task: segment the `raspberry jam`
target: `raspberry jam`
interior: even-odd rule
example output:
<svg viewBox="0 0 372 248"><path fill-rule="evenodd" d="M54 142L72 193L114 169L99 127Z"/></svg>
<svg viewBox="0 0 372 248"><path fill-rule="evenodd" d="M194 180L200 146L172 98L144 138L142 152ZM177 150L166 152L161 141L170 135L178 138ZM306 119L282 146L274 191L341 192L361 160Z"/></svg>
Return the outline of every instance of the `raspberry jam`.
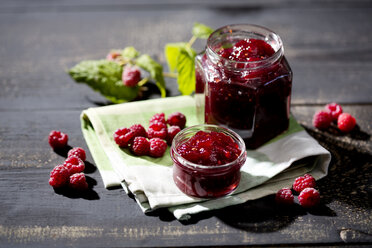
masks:
<svg viewBox="0 0 372 248"><path fill-rule="evenodd" d="M215 124L227 127L238 133L244 140L247 148L253 149L258 147L273 138L287 129L289 124L289 116L292 81L292 72L284 55L282 42L279 36L266 28L252 25L232 25L223 27L212 33L208 40L206 51L202 54L198 55L196 59L196 93L197 113L199 117L204 115L204 121L209 124Z"/></svg>
<svg viewBox="0 0 372 248"><path fill-rule="evenodd" d="M231 193L238 185L240 181L240 169L246 159L246 154L244 141L234 132L225 128L213 125L197 125L185 129L179 132L174 138L171 149L171 156L174 163L173 170L173 178L176 185L181 191L190 196L207 198L218 197Z"/></svg>

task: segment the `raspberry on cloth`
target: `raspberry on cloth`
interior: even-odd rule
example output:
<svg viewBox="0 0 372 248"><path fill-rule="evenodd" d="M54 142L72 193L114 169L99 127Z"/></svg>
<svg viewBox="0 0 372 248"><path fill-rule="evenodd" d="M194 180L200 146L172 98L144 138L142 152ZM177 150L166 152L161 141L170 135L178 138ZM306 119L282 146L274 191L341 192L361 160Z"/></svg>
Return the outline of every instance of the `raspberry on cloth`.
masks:
<svg viewBox="0 0 372 248"><path fill-rule="evenodd" d="M247 150L248 159L241 169L241 180L237 189L230 196L212 199L201 199L188 196L182 193L173 182L172 169L173 163L169 154L169 145L166 149L164 156L156 158L145 156L139 157L127 152L128 148L120 148L115 142L112 134L119 128L123 126L129 127L140 122L147 129L149 125L149 119L157 113L164 113L166 117L175 112L182 112L187 118L187 126L199 124L197 117L194 98L190 96L178 96L119 104L88 109L83 111L81 115L81 122L83 134L106 188L121 185L127 193L133 194L142 210L146 212L165 207L178 219L185 219L196 213L242 203L271 194L275 194L279 189L290 186L297 177L309 173L317 180L326 176L331 156L329 152L321 146L291 117L288 130L262 146L255 150Z"/></svg>

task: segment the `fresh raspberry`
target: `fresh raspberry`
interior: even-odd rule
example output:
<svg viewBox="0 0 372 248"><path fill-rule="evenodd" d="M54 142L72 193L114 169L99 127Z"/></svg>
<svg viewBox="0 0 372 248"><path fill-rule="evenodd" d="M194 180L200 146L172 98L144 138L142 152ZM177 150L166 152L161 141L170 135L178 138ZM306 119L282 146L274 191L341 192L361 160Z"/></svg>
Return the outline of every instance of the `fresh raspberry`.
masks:
<svg viewBox="0 0 372 248"><path fill-rule="evenodd" d="M310 208L315 206L319 204L320 200L320 192L313 188L306 188L299 194L298 198L300 205L306 208Z"/></svg>
<svg viewBox="0 0 372 248"><path fill-rule="evenodd" d="M154 115L150 118L149 123L150 125L155 122L161 122L165 124L166 124L165 115L164 113L158 113Z"/></svg>
<svg viewBox="0 0 372 248"><path fill-rule="evenodd" d="M178 126L182 129L184 128L186 123L186 119L185 115L179 112L174 112L176 113L173 113L168 116L167 123L171 126Z"/></svg>
<svg viewBox="0 0 372 248"><path fill-rule="evenodd" d="M143 137L147 137L147 133L144 127L140 124L136 124L132 125L129 129L134 132L134 137L138 137L139 136Z"/></svg>
<svg viewBox="0 0 372 248"><path fill-rule="evenodd" d="M63 165L58 165L51 171L50 176L49 183L52 187L57 188L64 186L68 183L69 178L70 174L68 169Z"/></svg>
<svg viewBox="0 0 372 248"><path fill-rule="evenodd" d="M54 130L50 132L48 139L48 141L51 147L54 149L62 148L66 146L68 141L68 135L64 133L59 131Z"/></svg>
<svg viewBox="0 0 372 248"><path fill-rule="evenodd" d="M74 155L72 155L65 160L64 165L69 171L70 175L77 173L83 172L85 168L85 165L83 161L78 157Z"/></svg>
<svg viewBox="0 0 372 248"><path fill-rule="evenodd" d="M133 66L127 65L126 67L125 65L122 75L122 80L124 85L128 87L136 87L141 78L141 73L138 67L137 66Z"/></svg>
<svg viewBox="0 0 372 248"><path fill-rule="evenodd" d="M167 145L165 141L159 138L153 138L149 140L150 144L150 150L149 152L150 156L155 157L162 157L164 154L167 148Z"/></svg>
<svg viewBox="0 0 372 248"><path fill-rule="evenodd" d="M339 115L337 122L338 128L343 132L349 132L354 129L355 125L356 125L356 121L354 117L348 113L343 113Z"/></svg>
<svg viewBox="0 0 372 248"><path fill-rule="evenodd" d="M284 189L280 189L276 194L275 199L276 203L280 204L281 205L290 205L294 203L294 197L292 193L291 189L287 188L282 188Z"/></svg>
<svg viewBox="0 0 372 248"><path fill-rule="evenodd" d="M322 111L318 111L313 117L313 123L314 127L318 128L319 129L325 129L329 127L332 121L332 117L331 117L330 113L324 110L320 110Z"/></svg>
<svg viewBox="0 0 372 248"><path fill-rule="evenodd" d="M69 186L74 189L80 190L84 190L88 189L88 183L86 182L86 178L84 173L76 173L72 175L71 175L69 179Z"/></svg>
<svg viewBox="0 0 372 248"><path fill-rule="evenodd" d="M148 140L144 137L138 136L140 137L135 137L135 138L132 144L131 149L134 154L140 156L144 155L148 155L149 153L150 148L150 144Z"/></svg>
<svg viewBox="0 0 372 248"><path fill-rule="evenodd" d="M86 159L86 153L84 149L80 147L75 147L71 149L70 149L67 155L68 157L75 156L79 157L82 161L85 161Z"/></svg>
<svg viewBox="0 0 372 248"><path fill-rule="evenodd" d="M181 131L181 128L178 126L172 126L168 127L167 131L167 135L166 140L168 145L171 145L173 140L177 133Z"/></svg>
<svg viewBox="0 0 372 248"><path fill-rule="evenodd" d="M166 139L167 135L167 126L165 123L157 121L151 123L149 127L147 132L148 136L148 138L155 138Z"/></svg>
<svg viewBox="0 0 372 248"><path fill-rule="evenodd" d="M299 193L306 188L311 187L309 188L314 188L316 185L316 181L314 177L308 174L306 174L303 176L297 177L294 182L293 185L293 189L297 192Z"/></svg>
<svg viewBox="0 0 372 248"><path fill-rule="evenodd" d="M338 117L343 111L342 107L339 104L335 103L330 103L325 106L326 112L327 110L330 114L333 121L337 121Z"/></svg>
<svg viewBox="0 0 372 248"><path fill-rule="evenodd" d="M128 146L132 141L134 138L135 133L131 130L128 128L121 128L117 130L116 130L114 134L114 140L119 146L124 148Z"/></svg>

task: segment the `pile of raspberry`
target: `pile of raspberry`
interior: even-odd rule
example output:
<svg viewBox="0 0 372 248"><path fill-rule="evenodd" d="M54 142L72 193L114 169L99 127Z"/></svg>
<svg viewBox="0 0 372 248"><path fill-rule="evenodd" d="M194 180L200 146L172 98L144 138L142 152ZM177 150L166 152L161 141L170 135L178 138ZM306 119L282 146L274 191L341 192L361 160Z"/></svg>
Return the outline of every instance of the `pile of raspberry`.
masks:
<svg viewBox="0 0 372 248"><path fill-rule="evenodd" d="M301 176L295 179L292 188L294 192L298 193L298 201L301 206L305 208L310 208L314 207L318 205L320 201L320 195L319 191L315 189L316 185L316 181L313 176L307 174L303 175L305 176ZM279 205L290 205L294 204L294 196L290 188L282 188L276 193L275 200Z"/></svg>
<svg viewBox="0 0 372 248"><path fill-rule="evenodd" d="M347 133L353 130L356 125L356 121L354 117L350 114L348 113L344 113L342 108L339 104L335 103L331 103L326 105L324 109L319 111L314 114L313 119L313 126L319 129L324 130L328 128L333 124L331 123L337 123L337 128L341 131L345 133Z"/></svg>
<svg viewBox="0 0 372 248"><path fill-rule="evenodd" d="M167 144L171 146L174 136L186 126L186 119L185 115L179 112L174 112L166 118L164 113L157 113L150 118L147 131L142 124L135 124L128 128L124 127L120 128L115 131L113 136L116 143L118 145L122 148L128 148L134 155L141 156L147 155L155 158L163 156L167 148Z"/></svg>
<svg viewBox="0 0 372 248"><path fill-rule="evenodd" d="M63 164L58 165L51 171L50 176L49 183L52 187L56 189L65 187L69 187L76 190L82 191L88 189L88 184L84 173L85 165L86 154L84 149L80 147L74 147L68 151L67 158ZM50 132L48 140L50 145L53 149L62 149L67 147L68 135L62 132L54 130Z"/></svg>

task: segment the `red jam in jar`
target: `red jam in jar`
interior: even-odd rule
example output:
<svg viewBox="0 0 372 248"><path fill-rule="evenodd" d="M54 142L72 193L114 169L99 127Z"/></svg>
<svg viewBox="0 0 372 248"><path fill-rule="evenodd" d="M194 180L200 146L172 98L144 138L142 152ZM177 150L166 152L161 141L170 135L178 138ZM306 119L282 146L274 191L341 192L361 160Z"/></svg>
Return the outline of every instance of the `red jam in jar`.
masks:
<svg viewBox="0 0 372 248"><path fill-rule="evenodd" d="M204 121L209 124L215 124L227 127L238 133L244 140L247 148L253 149L258 147L273 138L287 129L289 124L289 116L292 81L292 72L287 61L284 56L282 41L278 35L263 27L252 25L233 25L223 27L212 33L208 40L206 51L202 54L198 55L196 59L196 94L197 112L199 116L204 114Z"/></svg>
<svg viewBox="0 0 372 248"><path fill-rule="evenodd" d="M225 128L212 125L196 125L183 130L176 135L173 141L171 149L171 156L174 163L173 170L173 178L176 185L181 191L190 196L207 198L218 197L231 193L238 185L240 181L240 169L246 159L246 154L244 141L234 132Z"/></svg>

